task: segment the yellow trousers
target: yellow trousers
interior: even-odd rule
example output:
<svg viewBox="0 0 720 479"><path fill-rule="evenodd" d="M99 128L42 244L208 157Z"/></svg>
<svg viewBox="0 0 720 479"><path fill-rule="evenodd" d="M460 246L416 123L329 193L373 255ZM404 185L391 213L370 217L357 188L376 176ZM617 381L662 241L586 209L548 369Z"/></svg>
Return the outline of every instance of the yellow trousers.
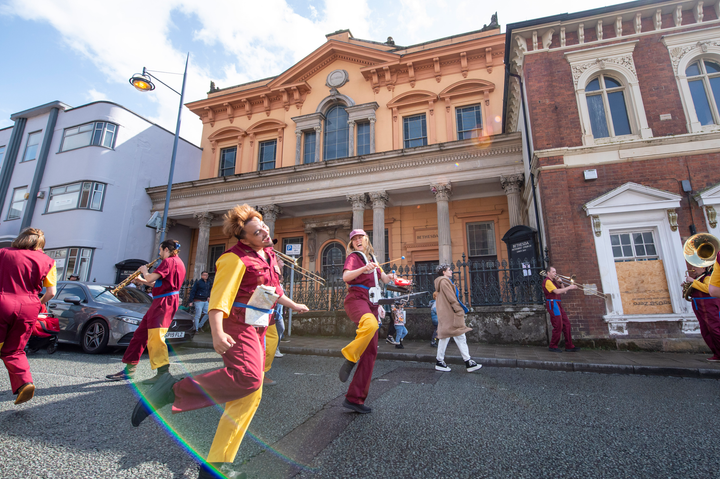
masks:
<svg viewBox="0 0 720 479"><path fill-rule="evenodd" d="M363 353L374 336L379 327L377 318L373 314L367 313L360 318L355 339L342 350L343 357L352 362L357 363Z"/></svg>
<svg viewBox="0 0 720 479"><path fill-rule="evenodd" d="M240 399L226 403L224 412L220 419L216 433L208 455L207 462L215 463L219 462L224 463L233 463L243 438L252 420L259 405L262 395L262 385L258 390Z"/></svg>
<svg viewBox="0 0 720 479"><path fill-rule="evenodd" d="M162 366L169 365L169 354L167 345L165 341L165 336L169 328L154 328L147 331L148 336L147 345L148 353L150 361L151 369L155 370Z"/></svg>
<svg viewBox="0 0 720 479"><path fill-rule="evenodd" d="M276 324L272 324L274 325L269 326L266 332L265 341L266 345L265 358L265 365L264 372L267 373L271 369L272 365L278 345L279 341L279 336L277 332Z"/></svg>

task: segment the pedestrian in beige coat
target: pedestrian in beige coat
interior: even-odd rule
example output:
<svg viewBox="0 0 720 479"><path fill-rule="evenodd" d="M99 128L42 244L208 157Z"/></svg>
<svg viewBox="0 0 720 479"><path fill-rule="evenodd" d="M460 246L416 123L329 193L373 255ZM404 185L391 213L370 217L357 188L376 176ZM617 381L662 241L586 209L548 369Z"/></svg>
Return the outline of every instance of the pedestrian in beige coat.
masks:
<svg viewBox="0 0 720 479"><path fill-rule="evenodd" d="M437 294L436 306L438 321L438 345L435 370L447 372L451 370L444 361L445 352L451 337L453 338L460 351L468 372L472 372L482 368L470 356L465 333L473 330L465 325L465 309L457 297L457 291L452 280L452 271L449 265L440 265L437 270L437 276L434 283Z"/></svg>

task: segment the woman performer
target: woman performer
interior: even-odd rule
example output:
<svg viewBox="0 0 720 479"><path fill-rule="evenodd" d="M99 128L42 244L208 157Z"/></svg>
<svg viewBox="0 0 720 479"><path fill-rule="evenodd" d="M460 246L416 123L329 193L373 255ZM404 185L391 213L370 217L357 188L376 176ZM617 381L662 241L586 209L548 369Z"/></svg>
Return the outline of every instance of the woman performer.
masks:
<svg viewBox="0 0 720 479"><path fill-rule="evenodd" d="M176 240L168 239L160 243L160 254L162 261L153 273L149 273L146 264L140 267L141 276L136 279L138 283L148 286L153 286L152 295L153 300L150 307L143 317L128 346L123 357L122 362L126 365L124 369L117 373L105 377L111 381L129 380L133 378L138 364L146 346L148 350L151 368L157 370L156 376L144 381L143 384L153 384L165 373L169 372L169 356L165 336L180 305L179 294L186 272L184 264L178 256L180 245Z"/></svg>
<svg viewBox="0 0 720 479"><path fill-rule="evenodd" d="M165 405L172 404L172 413L178 413L225 403L225 408L217 429L206 463L200 464L199 479L214 478L221 467L229 477L236 473L226 469L235 459L239 446L260 402L262 390L265 350L263 345L267 327L253 326L245 322L246 308L259 309L247 304L259 284L273 287L280 297L277 302L300 313L309 311L305 305L295 303L284 295L279 279L280 272L273 249L272 239L260 213L246 204L232 209L224 217L224 232L239 239L238 243L219 258L216 264L216 275L210 297L209 314L214 350L222 356L225 367L205 374L185 378L179 381L169 374L164 375L146 395L146 403L141 399L132 413L132 424L136 427L149 415ZM271 314L270 309L261 311Z"/></svg>
<svg viewBox="0 0 720 479"><path fill-rule="evenodd" d="M371 408L364 405L368 392L377 351L378 333L378 305L371 302L369 298L370 289L379 285L378 280L387 283L395 279L395 274L386 275L378 265L373 248L365 231L357 228L350 233L350 241L346 249L347 258L344 264L343 279L349 286L344 305L345 310L350 319L358 325L355 339L342 350L345 361L339 370L339 377L342 382L346 382L357 363L358 367L349 388L342 406L362 414L371 413Z"/></svg>
<svg viewBox="0 0 720 479"><path fill-rule="evenodd" d="M482 368L470 356L465 333L473 330L465 325L465 315L467 308L458 300L458 294L452 279L452 271L449 265L439 265L434 285L437 293L436 305L438 321L437 335L438 341L435 370L447 372L451 370L444 361L445 353L451 337L455 341L465 363L467 372L472 372Z"/></svg>
<svg viewBox="0 0 720 479"><path fill-rule="evenodd" d="M556 270L553 266L549 266L547 270L547 275L543 285L543 290L546 300L546 308L550 316L551 322L553 328L549 347L549 351L560 353L559 342L562 334L565 338L565 351L570 352L574 352L581 351L579 347L574 346L571 335L571 327L569 319L561 303L560 295L572 290L580 289L574 283L564 287L556 283L557 274Z"/></svg>
<svg viewBox="0 0 720 479"><path fill-rule="evenodd" d="M696 278L692 278L686 274L686 279L692 282L692 290L690 294L692 301L692 308L698 320L702 337L714 355L706 360L712 362L720 362L720 299L710 296L709 291L709 286L713 272L713 265L707 268ZM694 267L692 269L697 272Z"/></svg>
<svg viewBox="0 0 720 479"><path fill-rule="evenodd" d="M17 397L14 404L21 404L33 398L35 389L26 355L24 350L42 307L55 295L57 279L55 261L44 254L45 238L41 230L27 227L13 242L10 248L0 249L0 355L9 374L12 391ZM47 289L41 299L37 298L43 286Z"/></svg>

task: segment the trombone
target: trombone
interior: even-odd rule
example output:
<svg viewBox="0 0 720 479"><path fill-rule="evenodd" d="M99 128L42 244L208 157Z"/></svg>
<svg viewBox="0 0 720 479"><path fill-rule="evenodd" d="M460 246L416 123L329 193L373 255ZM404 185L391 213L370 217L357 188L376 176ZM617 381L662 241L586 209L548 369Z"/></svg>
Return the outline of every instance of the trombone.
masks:
<svg viewBox="0 0 720 479"><path fill-rule="evenodd" d="M575 283L576 277L575 275L569 276L564 276L556 273L556 277L560 279L561 283L568 285L575 285L586 294L591 294L602 298L607 300L607 295L599 291L595 288L590 288L588 285ZM546 277L547 275L546 271L543 270L539 272L539 276Z"/></svg>
<svg viewBox="0 0 720 479"><path fill-rule="evenodd" d="M299 274L303 275L312 280L318 283L322 286L325 286L325 280L320 276L302 267L298 264L296 259L284 254L277 250L273 249L276 255L286 263L292 269Z"/></svg>

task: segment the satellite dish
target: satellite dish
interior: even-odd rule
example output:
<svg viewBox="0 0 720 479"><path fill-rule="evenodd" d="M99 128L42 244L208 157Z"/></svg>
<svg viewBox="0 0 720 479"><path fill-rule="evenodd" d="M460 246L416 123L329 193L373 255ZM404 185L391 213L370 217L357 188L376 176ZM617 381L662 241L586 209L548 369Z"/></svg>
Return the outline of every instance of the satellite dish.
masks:
<svg viewBox="0 0 720 479"><path fill-rule="evenodd" d="M155 211L152 215L146 224L147 227L155 229L159 229L161 225L162 221L162 218L159 212Z"/></svg>

